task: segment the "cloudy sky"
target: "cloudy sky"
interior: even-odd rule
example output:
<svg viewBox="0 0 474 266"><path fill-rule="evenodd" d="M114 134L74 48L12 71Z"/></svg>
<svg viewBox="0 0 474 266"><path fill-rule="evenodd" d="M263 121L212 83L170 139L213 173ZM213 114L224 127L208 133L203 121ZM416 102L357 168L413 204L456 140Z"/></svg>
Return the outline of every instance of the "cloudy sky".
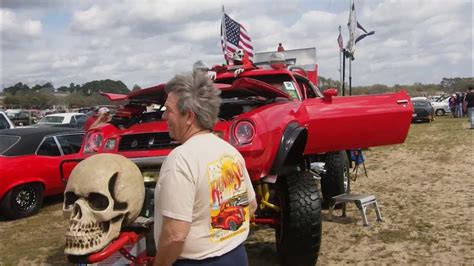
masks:
<svg viewBox="0 0 474 266"><path fill-rule="evenodd" d="M143 88L167 81L175 74L190 71L193 62L199 59L205 60L209 65L224 63L220 45L220 33L221 7L224 3L226 13L245 26L252 39L255 51L274 51L280 41L287 50L316 46L319 75L339 80L339 49L337 44L338 26L342 24L342 32L345 44L348 38L347 24L349 12L349 0L290 1L273 0L207 1L177 0L168 1L156 0L87 0L75 1L53 0L2 0L0 26L2 47L0 77L1 87L7 87L21 81L30 85L52 82L55 87L68 86L72 82L79 84L94 80L107 79L121 80L131 89L136 83ZM355 0L356 16L360 24L370 31L375 29L375 34L359 42L356 47L355 59L352 64L353 85L388 84L439 83L443 77L473 77L473 3L469 0L425 0L421 1Z"/></svg>

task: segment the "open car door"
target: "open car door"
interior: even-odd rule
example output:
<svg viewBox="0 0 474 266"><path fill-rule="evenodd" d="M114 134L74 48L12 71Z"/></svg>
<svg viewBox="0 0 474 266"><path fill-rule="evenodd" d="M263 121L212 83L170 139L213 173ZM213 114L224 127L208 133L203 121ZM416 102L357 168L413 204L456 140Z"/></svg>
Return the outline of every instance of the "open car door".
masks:
<svg viewBox="0 0 474 266"><path fill-rule="evenodd" d="M305 153L310 154L333 151L403 143L407 135L410 126L413 110L413 106L409 97L405 91L395 93L375 95L353 96L337 97L335 91L330 92L325 91L325 98L314 98L304 100L301 112L307 112L308 125L307 123L309 137L306 148Z"/></svg>

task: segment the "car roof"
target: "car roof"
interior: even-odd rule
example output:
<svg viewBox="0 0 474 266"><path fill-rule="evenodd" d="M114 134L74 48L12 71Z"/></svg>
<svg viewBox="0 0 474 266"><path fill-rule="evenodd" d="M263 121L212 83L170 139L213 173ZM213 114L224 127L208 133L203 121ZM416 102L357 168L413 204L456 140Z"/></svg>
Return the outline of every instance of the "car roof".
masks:
<svg viewBox="0 0 474 266"><path fill-rule="evenodd" d="M16 156L21 155L34 154L39 144L40 144L44 137L52 135L58 135L72 133L84 133L84 131L72 128L52 127L41 127L37 128L16 128L10 129L0 130L0 135L16 136L20 136L20 141L2 155L9 156Z"/></svg>
<svg viewBox="0 0 474 266"><path fill-rule="evenodd" d="M54 116L59 116L63 117L77 115L85 115L82 113L78 113L78 112L76 113L58 113L46 115L47 117Z"/></svg>

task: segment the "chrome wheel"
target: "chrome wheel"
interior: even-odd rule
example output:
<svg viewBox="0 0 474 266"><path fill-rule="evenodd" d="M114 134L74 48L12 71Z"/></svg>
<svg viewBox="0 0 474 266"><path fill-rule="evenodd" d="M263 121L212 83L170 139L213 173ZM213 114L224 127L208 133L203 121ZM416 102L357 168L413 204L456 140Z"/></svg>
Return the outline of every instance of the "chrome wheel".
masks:
<svg viewBox="0 0 474 266"><path fill-rule="evenodd" d="M37 196L33 187L25 186L18 191L18 193L15 198L15 202L17 206L20 211L27 211L31 209L36 205L37 201Z"/></svg>

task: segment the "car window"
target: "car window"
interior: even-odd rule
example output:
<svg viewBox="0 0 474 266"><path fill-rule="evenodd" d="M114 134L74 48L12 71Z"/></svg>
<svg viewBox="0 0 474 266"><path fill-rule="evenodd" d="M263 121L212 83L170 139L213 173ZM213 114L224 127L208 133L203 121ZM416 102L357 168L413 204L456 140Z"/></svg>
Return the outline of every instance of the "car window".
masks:
<svg viewBox="0 0 474 266"><path fill-rule="evenodd" d="M10 126L6 119L3 115L0 114L0 129L9 129L10 127Z"/></svg>
<svg viewBox="0 0 474 266"><path fill-rule="evenodd" d="M59 149L53 137L49 137L45 139L44 140L41 144L36 154L38 155L49 156L60 156L61 154Z"/></svg>
<svg viewBox="0 0 474 266"><path fill-rule="evenodd" d="M75 134L73 135L67 135L57 136L57 139L63 151L64 155L78 153L81 147L84 134Z"/></svg>
<svg viewBox="0 0 474 266"><path fill-rule="evenodd" d="M45 116L47 117L43 117L39 122L40 123L62 123L64 119L64 117L60 116Z"/></svg>
<svg viewBox="0 0 474 266"><path fill-rule="evenodd" d="M0 135L0 155L3 154L13 146L20 140L20 137L18 136L4 135Z"/></svg>
<svg viewBox="0 0 474 266"><path fill-rule="evenodd" d="M429 102L417 101L413 101L413 104L414 106L425 107L429 106Z"/></svg>

